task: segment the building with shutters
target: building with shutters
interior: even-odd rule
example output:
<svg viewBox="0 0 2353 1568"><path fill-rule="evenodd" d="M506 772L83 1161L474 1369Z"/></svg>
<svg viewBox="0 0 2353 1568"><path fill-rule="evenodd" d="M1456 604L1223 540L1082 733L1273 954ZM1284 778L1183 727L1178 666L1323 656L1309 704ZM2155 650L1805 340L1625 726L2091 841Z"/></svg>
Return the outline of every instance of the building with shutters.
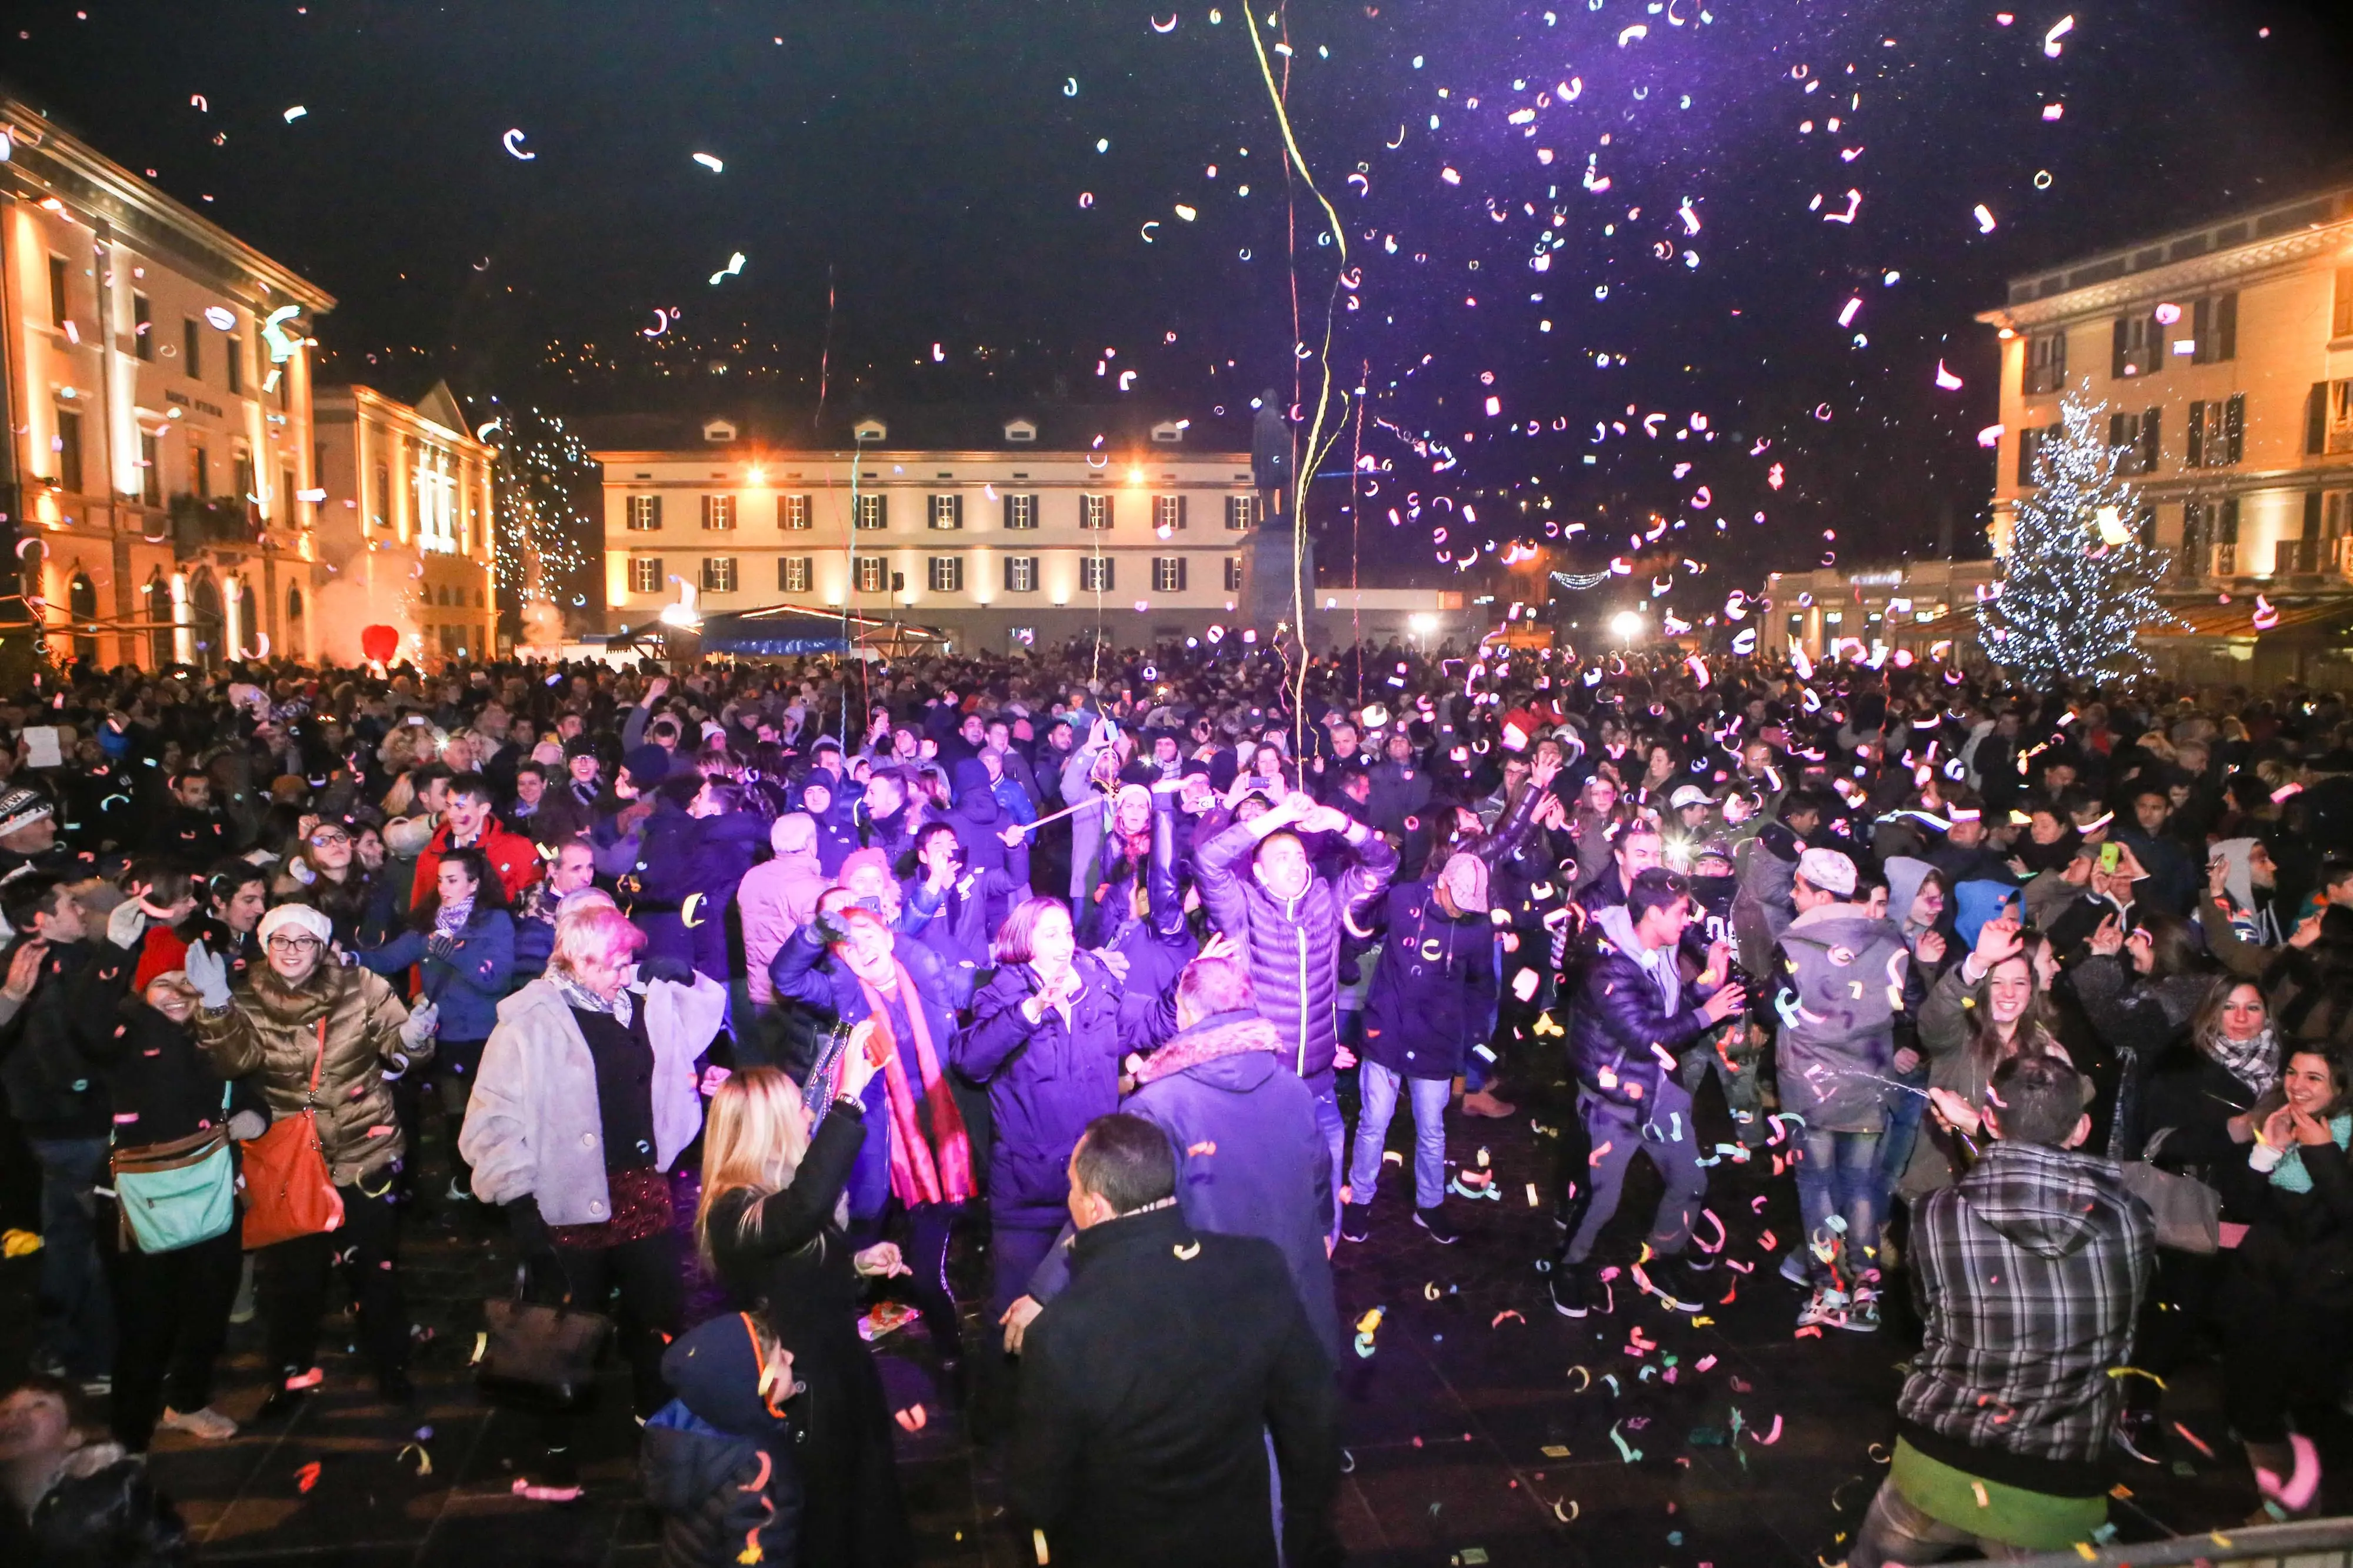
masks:
<svg viewBox="0 0 2353 1568"><path fill-rule="evenodd" d="M322 388L316 396L319 477L317 552L322 574L321 646L324 656L348 664L362 659L361 633L369 625L391 626L400 637L401 658L429 667L446 658L480 658L496 651L493 449L468 433L462 412L446 384L437 384L413 407L365 385Z"/></svg>
<svg viewBox="0 0 2353 1568"><path fill-rule="evenodd" d="M333 298L18 101L0 100L0 415L10 435L0 452L0 637L41 636L52 657L154 667L273 650L316 658L322 647L311 595L320 581L309 331Z"/></svg>
<svg viewBox="0 0 2353 1568"><path fill-rule="evenodd" d="M1259 518L1245 419L1204 423L1115 407L1053 405L1008 409L933 406L814 419L808 410L752 410L706 417L631 416L586 421L582 429L604 471L607 629L649 624L688 586L705 616L782 605L839 609L944 629L964 648L1000 651L1068 639L1100 625L1124 645L1234 625L1249 540Z"/></svg>
<svg viewBox="0 0 2353 1568"><path fill-rule="evenodd" d="M2143 637L2165 671L2193 679L2353 678L2344 652L2353 623L2353 185L2183 228L2010 280L2005 304L1977 318L1998 331L2001 352L2000 420L1990 535L1999 552L2018 499L2031 489L2035 445L2059 423L2059 393L2072 388L2104 405L2109 436L2142 489L2141 537L2169 553L2168 589L2184 625ZM2280 623L2258 634L2250 618L2256 593L2282 615Z"/></svg>

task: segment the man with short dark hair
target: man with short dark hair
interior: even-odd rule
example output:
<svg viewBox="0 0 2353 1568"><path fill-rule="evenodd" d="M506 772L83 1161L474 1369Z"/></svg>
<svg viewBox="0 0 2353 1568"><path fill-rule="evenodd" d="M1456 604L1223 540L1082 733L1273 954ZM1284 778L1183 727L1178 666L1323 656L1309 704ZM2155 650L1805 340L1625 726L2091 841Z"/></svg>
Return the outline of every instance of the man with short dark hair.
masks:
<svg viewBox="0 0 2353 1568"><path fill-rule="evenodd" d="M1720 943L1709 951L1706 968L1687 993L1678 967L1678 948L1692 914L1687 882L1679 875L1655 866L1635 876L1625 904L1609 907L1594 918L1599 935L1571 1027L1570 1054L1579 1084L1578 1110L1590 1148L1586 1178L1592 1191L1549 1280L1556 1312L1580 1319L1590 1310L1598 1281L1588 1260L1601 1231L1614 1215L1633 1155L1647 1152L1665 1185L1647 1245L1649 1279L1672 1310L1696 1312L1702 1297L1684 1258L1694 1218L1706 1188L1691 1097L1677 1077L1678 1054L1704 1031L1738 1014L1746 1000L1740 984L1728 981L1729 957Z"/></svg>
<svg viewBox="0 0 2353 1568"><path fill-rule="evenodd" d="M2106 1520L2108 1440L2121 1398L2112 1370L2130 1363L2136 1315L2153 1270L2153 1223L2114 1163L2074 1152L2091 1131L2081 1076L2062 1058L2017 1056L1997 1067L1982 1110L1936 1089L1937 1113L1949 1121L1981 1115L1984 1153L1957 1184L1926 1197L1914 1208L1908 1258L1925 1334L1901 1396L1894 1462L1849 1554L1851 1568L1927 1563L1970 1545L1997 1559L2060 1550L2094 1537Z"/></svg>
<svg viewBox="0 0 2353 1568"><path fill-rule="evenodd" d="M1176 1205L1175 1157L1164 1131L1139 1117L1115 1113L1092 1121L1071 1157L1069 1205L1077 1232L1069 1288L1030 1324L1023 1339L1019 1415L1008 1475L1018 1511L1042 1532L1056 1568L1256 1565L1310 1568L1341 1560L1330 1516L1340 1461L1336 1380L1276 1248L1263 1240L1196 1229Z"/></svg>
<svg viewBox="0 0 2353 1568"><path fill-rule="evenodd" d="M499 878L510 903L515 902L541 873L541 861L532 840L506 828L494 816L495 793L480 773L467 773L451 779L446 790L446 819L418 854L411 895L412 904L421 903L435 893L441 858L449 848L470 847L482 851Z"/></svg>

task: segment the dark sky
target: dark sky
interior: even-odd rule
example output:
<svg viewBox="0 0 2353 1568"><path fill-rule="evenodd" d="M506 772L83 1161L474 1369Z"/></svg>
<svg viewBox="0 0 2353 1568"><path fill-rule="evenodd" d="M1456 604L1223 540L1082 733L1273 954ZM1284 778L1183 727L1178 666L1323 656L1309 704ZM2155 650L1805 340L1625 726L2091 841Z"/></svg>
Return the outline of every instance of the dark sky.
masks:
<svg viewBox="0 0 2353 1568"><path fill-rule="evenodd" d="M1303 153L1345 224L1358 308L1331 315L1341 384L1367 386L1363 455L1389 465L1360 503L1366 573L1442 580L1438 552L1586 521L1565 563L1596 567L1629 546L1620 520L1656 511L1684 525L1642 556L1643 576L1687 553L1721 574L1681 573L1674 602L1689 615L1719 598L1733 572L1927 549L1948 507L1964 546L1981 524L1991 467L1973 436L1996 416L1993 342L1973 321L2011 274L2353 174L2353 121L2342 110L2353 8L2316 0L2087 0L2052 58L2042 44L2068 0L2000 16L2005 1L1610 0L1259 3ZM1339 267L1314 199L1291 182L1240 7L1114 0L747 4L696 0L17 0L0 68L38 107L336 294L326 373L412 395L434 379L570 414L815 399L822 353L832 399L1134 398L1197 412L1317 374L1292 345L1320 345ZM1939 359L1967 384L1934 385Z"/></svg>

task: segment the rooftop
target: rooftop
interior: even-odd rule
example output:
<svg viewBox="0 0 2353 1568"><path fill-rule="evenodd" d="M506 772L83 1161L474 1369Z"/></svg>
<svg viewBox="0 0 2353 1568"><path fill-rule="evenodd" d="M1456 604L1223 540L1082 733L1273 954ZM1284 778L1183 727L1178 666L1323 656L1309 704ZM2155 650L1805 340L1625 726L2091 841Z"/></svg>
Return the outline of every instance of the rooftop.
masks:
<svg viewBox="0 0 2353 1568"><path fill-rule="evenodd" d="M2236 247L2353 218L2353 184L2259 206L2073 261L2063 266L2010 279L2005 302L2013 306L2104 283Z"/></svg>
<svg viewBox="0 0 2353 1568"><path fill-rule="evenodd" d="M1130 452L1145 447L1193 455L1248 453L1250 410L1225 415L1158 409L1137 404L1091 405L1042 402L994 405L946 404L816 409L786 405L721 406L692 413L649 412L583 418L574 428L595 453L724 453L738 456L780 451L843 452L860 447L878 452Z"/></svg>

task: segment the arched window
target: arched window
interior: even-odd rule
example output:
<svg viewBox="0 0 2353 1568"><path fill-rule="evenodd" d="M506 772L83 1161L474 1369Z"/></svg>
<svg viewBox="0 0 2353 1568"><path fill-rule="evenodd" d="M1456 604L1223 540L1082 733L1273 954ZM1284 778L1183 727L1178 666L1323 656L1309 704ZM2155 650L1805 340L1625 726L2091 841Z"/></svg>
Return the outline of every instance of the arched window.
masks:
<svg viewBox="0 0 2353 1568"><path fill-rule="evenodd" d="M248 657L259 648L262 627L259 616L257 598L250 582L246 580L239 584L240 630L246 645L242 647L229 651L236 657Z"/></svg>
<svg viewBox="0 0 2353 1568"><path fill-rule="evenodd" d="M303 616L304 606L301 590L298 587L292 587L289 590L287 605L287 617L290 625L301 621Z"/></svg>
<svg viewBox="0 0 2353 1568"><path fill-rule="evenodd" d="M221 645L225 631L224 605L218 584L208 570L201 570L189 581L195 662L199 668L210 669L225 658Z"/></svg>

